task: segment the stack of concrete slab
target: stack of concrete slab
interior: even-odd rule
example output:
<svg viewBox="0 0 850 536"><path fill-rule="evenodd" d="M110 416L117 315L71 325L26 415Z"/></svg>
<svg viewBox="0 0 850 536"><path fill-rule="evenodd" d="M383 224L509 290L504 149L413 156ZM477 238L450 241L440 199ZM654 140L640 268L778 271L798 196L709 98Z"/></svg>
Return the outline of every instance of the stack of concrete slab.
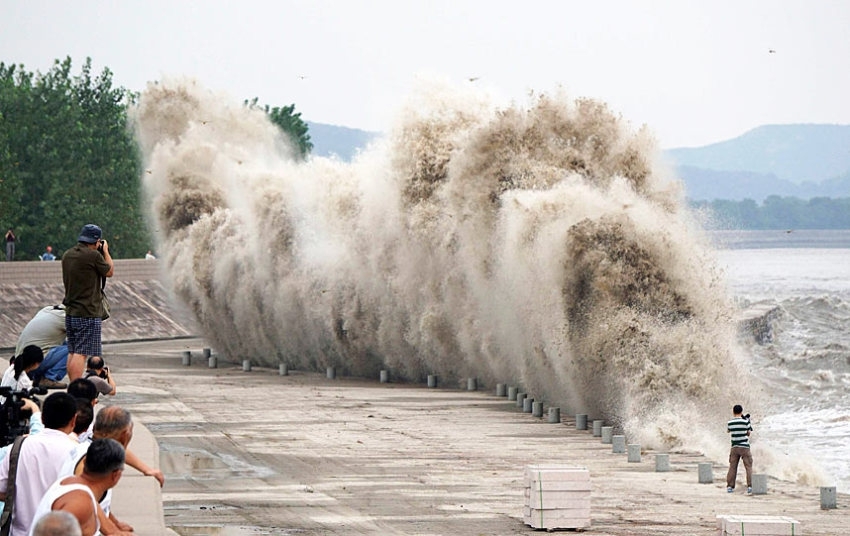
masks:
<svg viewBox="0 0 850 536"><path fill-rule="evenodd" d="M590 502L591 488L589 472L586 468L554 465L528 465L525 470L525 494L524 523L536 529L582 529L590 527Z"/></svg>
<svg viewBox="0 0 850 536"><path fill-rule="evenodd" d="M801 536L802 532L799 522L790 517L782 516L750 515L717 515L717 536Z"/></svg>

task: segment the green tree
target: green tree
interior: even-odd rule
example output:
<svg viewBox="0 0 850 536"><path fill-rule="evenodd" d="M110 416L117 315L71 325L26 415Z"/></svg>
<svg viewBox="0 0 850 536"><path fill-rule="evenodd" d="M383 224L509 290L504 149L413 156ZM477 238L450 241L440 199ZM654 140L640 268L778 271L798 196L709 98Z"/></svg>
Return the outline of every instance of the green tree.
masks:
<svg viewBox="0 0 850 536"><path fill-rule="evenodd" d="M301 118L301 113L295 113L295 104L287 106L270 108L268 104L262 108L273 123L280 128L283 133L290 138L295 145L299 155L302 159L307 157L313 147L308 131L309 127ZM250 101L246 100L245 105L252 108L258 108L257 103L258 99L255 98Z"/></svg>
<svg viewBox="0 0 850 536"><path fill-rule="evenodd" d="M3 199L2 226L15 226L20 238L17 259L35 259L49 243L60 253L75 243L78 230L85 223L93 222L101 226L116 257L140 257L149 248L150 238L140 205L140 160L135 142L127 126L127 105L135 97L125 89L113 87L111 70L105 69L98 75L92 73L91 59L87 58L78 76L71 75L71 58L55 62L49 72L30 74L21 66L0 64L0 170L3 180L0 189ZM7 203L18 205L19 211L5 211Z"/></svg>

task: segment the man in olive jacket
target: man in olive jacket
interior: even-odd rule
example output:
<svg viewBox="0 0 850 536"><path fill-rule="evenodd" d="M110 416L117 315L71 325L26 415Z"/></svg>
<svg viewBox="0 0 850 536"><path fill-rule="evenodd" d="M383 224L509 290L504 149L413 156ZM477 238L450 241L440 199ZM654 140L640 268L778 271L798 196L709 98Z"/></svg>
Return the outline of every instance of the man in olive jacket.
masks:
<svg viewBox="0 0 850 536"><path fill-rule="evenodd" d="M65 252L62 258L63 281L65 289L65 297L63 301L66 311L66 330L68 345L67 373L71 381L82 377L88 356L102 356L101 335L101 324L104 311L102 289L105 278L113 276L114 266L106 240L102 239L102 229L95 224L85 224L82 229L76 245Z"/></svg>

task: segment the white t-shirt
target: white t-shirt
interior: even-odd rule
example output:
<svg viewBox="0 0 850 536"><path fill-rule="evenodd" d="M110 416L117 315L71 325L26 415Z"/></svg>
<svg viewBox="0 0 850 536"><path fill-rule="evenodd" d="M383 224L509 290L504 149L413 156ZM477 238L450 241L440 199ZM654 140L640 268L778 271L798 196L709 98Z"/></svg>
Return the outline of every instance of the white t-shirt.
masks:
<svg viewBox="0 0 850 536"><path fill-rule="evenodd" d="M64 342L66 335L64 305L44 307L31 319L21 332L16 345L15 355L20 355L26 346L33 345L40 347L45 354L53 347L60 345Z"/></svg>
<svg viewBox="0 0 850 536"><path fill-rule="evenodd" d="M0 387L11 387L15 391L26 389L31 389L33 385L32 381L29 377L26 372L22 372L16 381L14 377L15 372L14 365L10 365L3 374L2 381L0 381ZM5 397L0 396L0 406L5 402Z"/></svg>

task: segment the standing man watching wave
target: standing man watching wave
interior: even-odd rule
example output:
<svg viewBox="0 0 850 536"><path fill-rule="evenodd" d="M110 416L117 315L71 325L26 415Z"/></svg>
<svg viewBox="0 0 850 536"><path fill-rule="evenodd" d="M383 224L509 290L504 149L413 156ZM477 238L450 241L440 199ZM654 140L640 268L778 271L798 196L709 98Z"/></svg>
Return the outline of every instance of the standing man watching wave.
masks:
<svg viewBox="0 0 850 536"><path fill-rule="evenodd" d="M68 345L67 373L71 381L82 377L88 356L102 356L101 333L101 325L104 312L102 287L105 278L114 276L114 264L109 252L108 243L102 239L102 229L95 224L85 224L82 229L76 245L65 252L62 258L63 281L65 289L66 329Z"/></svg>
<svg viewBox="0 0 850 536"><path fill-rule="evenodd" d="M735 405L733 408L733 419L729 420L727 424L727 430L731 435L731 448L729 458L730 466L727 475L727 493L733 493L736 483L739 460L743 460L743 464L746 472L747 494L752 494L752 467L753 461L750 449L749 437L753 429L750 422L750 414L743 415L743 409L741 405Z"/></svg>

